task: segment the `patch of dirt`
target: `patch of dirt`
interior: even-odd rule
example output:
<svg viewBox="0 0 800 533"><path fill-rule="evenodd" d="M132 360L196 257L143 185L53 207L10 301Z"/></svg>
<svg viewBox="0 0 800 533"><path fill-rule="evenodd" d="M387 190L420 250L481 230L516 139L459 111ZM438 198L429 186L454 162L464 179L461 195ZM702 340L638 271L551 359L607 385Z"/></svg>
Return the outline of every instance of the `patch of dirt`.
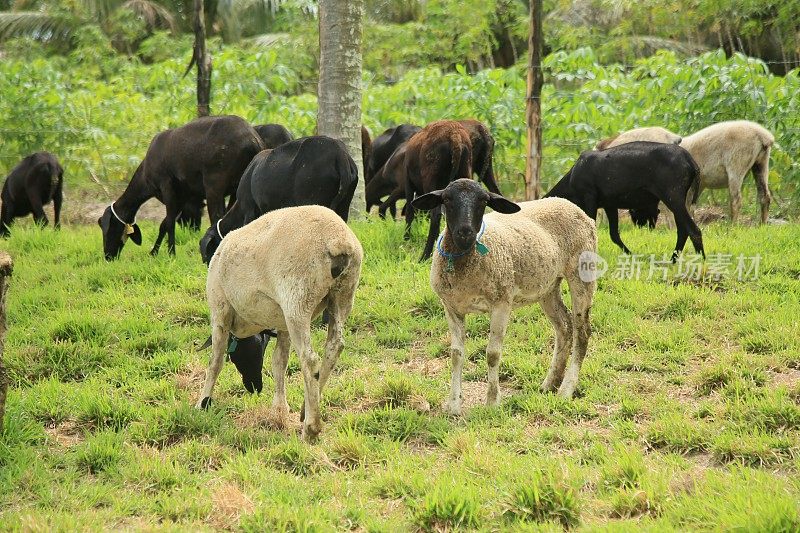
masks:
<svg viewBox="0 0 800 533"><path fill-rule="evenodd" d="M462 411L478 406L485 405L488 383L485 381L474 382L470 381L462 381ZM502 382L500 384L500 399L507 398L520 391L507 384Z"/></svg>
<svg viewBox="0 0 800 533"><path fill-rule="evenodd" d="M776 386L784 386L790 389L800 386L800 370L796 369L788 369L787 371L781 372L767 371L768 376L770 377L773 385Z"/></svg>
<svg viewBox="0 0 800 533"><path fill-rule="evenodd" d="M442 358L430 359L418 354L414 354L409 361L406 362L401 365L402 370L419 374L427 377L430 376L439 375L447 368L448 362L448 358Z"/></svg>
<svg viewBox="0 0 800 533"><path fill-rule="evenodd" d="M270 405L260 404L239 413L235 418L235 423L239 428L246 429L259 429L299 431L302 427L299 418L299 413L294 412L282 413L274 409Z"/></svg>
<svg viewBox="0 0 800 533"><path fill-rule="evenodd" d="M72 223L89 224L96 224L98 218L100 218L105 210L111 202L98 202L94 201L80 204L76 209L69 212L67 220ZM136 215L136 221L147 220L161 222L166 214L166 208L161 202L154 198L145 202L140 208Z"/></svg>
<svg viewBox="0 0 800 533"><path fill-rule="evenodd" d="M209 518L211 523L217 528L231 530L237 526L240 516L244 514L251 514L255 507L251 499L234 483L225 481L212 488L212 504L213 512Z"/></svg>
<svg viewBox="0 0 800 533"><path fill-rule="evenodd" d="M181 370L175 377L177 387L182 390L199 392L205 380L205 375L206 367L199 365L192 365Z"/></svg>
<svg viewBox="0 0 800 533"><path fill-rule="evenodd" d="M84 436L74 421L65 421L59 424L48 424L45 429L48 439L63 447L72 447L84 441Z"/></svg>

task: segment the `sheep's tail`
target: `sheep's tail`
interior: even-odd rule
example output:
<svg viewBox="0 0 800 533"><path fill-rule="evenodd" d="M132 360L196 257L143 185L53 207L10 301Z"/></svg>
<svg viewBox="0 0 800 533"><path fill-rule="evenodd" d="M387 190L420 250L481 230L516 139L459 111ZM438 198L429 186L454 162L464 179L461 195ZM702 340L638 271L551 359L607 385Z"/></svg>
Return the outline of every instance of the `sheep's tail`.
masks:
<svg viewBox="0 0 800 533"><path fill-rule="evenodd" d="M689 153L689 161L690 161L693 173L693 178L692 182L690 186L690 190L692 194L691 199L691 205L696 204L699 198L700 192L700 170L699 166L692 156Z"/></svg>
<svg viewBox="0 0 800 533"><path fill-rule="evenodd" d="M358 244L354 243L343 234L328 240L325 245L328 256L330 260L330 270L331 276L334 280L340 277L353 263L359 256Z"/></svg>
<svg viewBox="0 0 800 533"><path fill-rule="evenodd" d="M359 179L357 166L352 158L348 156L345 158L347 166L346 170L337 165L339 177L339 187L337 193L332 200L330 206L346 223L348 219L350 205Z"/></svg>

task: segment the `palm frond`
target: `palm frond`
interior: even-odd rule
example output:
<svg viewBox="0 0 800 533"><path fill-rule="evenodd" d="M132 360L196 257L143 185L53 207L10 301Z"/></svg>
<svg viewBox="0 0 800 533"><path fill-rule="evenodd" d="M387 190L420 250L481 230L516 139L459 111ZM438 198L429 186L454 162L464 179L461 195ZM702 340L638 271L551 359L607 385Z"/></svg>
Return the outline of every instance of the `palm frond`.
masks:
<svg viewBox="0 0 800 533"><path fill-rule="evenodd" d="M283 44L291 41L292 37L289 33L272 33L270 34L263 34L251 37L244 41L260 48L269 48L276 44Z"/></svg>
<svg viewBox="0 0 800 533"><path fill-rule="evenodd" d="M166 28L172 31L176 30L176 25L174 16L168 9L157 3L149 0L128 0L120 7L128 9L142 17L148 26L152 28Z"/></svg>
<svg viewBox="0 0 800 533"><path fill-rule="evenodd" d="M29 37L40 41L53 43L68 42L79 25L79 21L62 15L52 15L44 12L24 11L16 11L12 12L0 12L0 42L17 37Z"/></svg>

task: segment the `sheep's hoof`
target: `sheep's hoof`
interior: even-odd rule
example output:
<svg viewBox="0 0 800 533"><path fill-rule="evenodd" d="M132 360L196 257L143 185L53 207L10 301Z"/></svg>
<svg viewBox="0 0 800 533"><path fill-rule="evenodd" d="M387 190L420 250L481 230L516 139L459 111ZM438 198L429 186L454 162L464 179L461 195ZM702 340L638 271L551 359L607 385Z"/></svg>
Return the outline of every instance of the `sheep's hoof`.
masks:
<svg viewBox="0 0 800 533"><path fill-rule="evenodd" d="M549 393L556 392L559 388L557 384L553 381L546 379L540 386L540 391L543 393Z"/></svg>
<svg viewBox="0 0 800 533"><path fill-rule="evenodd" d="M195 407L198 409L200 409L204 410L208 409L211 403L211 398L209 397L204 397L197 403Z"/></svg>
<svg viewBox="0 0 800 533"><path fill-rule="evenodd" d="M558 396L565 399L570 399L573 397L575 390L575 385L568 384L562 383L557 392Z"/></svg>
<svg viewBox="0 0 800 533"><path fill-rule="evenodd" d="M320 432L320 428L318 427L315 428L309 425L304 424L302 430L302 438L306 443L313 444L317 442L319 437Z"/></svg>
<svg viewBox="0 0 800 533"><path fill-rule="evenodd" d="M272 404L272 408L274 412L282 416L288 416L289 412L290 412L290 408L288 404L285 399L283 400L273 400Z"/></svg>

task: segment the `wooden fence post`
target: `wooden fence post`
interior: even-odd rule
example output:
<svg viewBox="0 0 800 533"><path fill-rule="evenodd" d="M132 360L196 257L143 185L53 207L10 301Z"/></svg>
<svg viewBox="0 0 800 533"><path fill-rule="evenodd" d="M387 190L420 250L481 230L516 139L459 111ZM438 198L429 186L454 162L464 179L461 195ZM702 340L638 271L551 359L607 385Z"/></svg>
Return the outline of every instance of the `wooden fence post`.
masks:
<svg viewBox="0 0 800 533"><path fill-rule="evenodd" d="M525 180L526 184L525 199L530 200L538 199L541 193L540 188L542 152L541 105L541 93L543 82L543 74L541 64L543 44L542 23L542 0L530 0L530 14L527 87L526 106L527 142Z"/></svg>

